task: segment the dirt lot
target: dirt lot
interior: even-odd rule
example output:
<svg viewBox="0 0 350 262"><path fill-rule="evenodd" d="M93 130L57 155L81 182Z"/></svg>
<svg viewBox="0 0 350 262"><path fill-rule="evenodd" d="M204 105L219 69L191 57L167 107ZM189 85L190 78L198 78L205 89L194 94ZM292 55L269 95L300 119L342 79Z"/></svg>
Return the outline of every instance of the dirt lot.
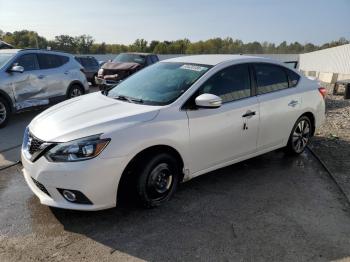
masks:
<svg viewBox="0 0 350 262"><path fill-rule="evenodd" d="M343 95L332 95L333 86L325 85L327 87L328 93L326 100L326 106L327 110L325 123L313 139L310 147L323 161L332 173L334 177L346 194L350 201L350 121L350 100L344 100Z"/></svg>

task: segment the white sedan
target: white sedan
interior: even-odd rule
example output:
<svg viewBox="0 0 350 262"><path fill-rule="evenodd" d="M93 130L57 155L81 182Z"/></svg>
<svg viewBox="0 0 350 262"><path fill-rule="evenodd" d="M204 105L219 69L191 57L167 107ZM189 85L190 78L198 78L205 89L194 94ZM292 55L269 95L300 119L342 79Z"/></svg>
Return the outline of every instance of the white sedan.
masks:
<svg viewBox="0 0 350 262"><path fill-rule="evenodd" d="M198 55L165 60L142 70L131 76L109 91L90 94L60 103L39 114L26 129L22 150L23 174L30 188L39 198L42 204L62 208L81 210L97 210L115 207L120 197L136 196L143 205L149 207L160 205L174 194L179 183L216 169L280 148L285 148L287 152L294 154L302 153L316 129L325 119L324 87L280 63L269 59L236 55Z"/></svg>

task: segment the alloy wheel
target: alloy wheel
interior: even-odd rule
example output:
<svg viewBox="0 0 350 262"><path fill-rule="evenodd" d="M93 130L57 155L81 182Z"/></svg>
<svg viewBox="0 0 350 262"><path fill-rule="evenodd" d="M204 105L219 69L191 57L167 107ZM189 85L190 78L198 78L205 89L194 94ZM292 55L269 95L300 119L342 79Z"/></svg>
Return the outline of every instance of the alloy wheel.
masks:
<svg viewBox="0 0 350 262"><path fill-rule="evenodd" d="M301 153L305 148L309 140L310 136L310 124L307 120L303 119L297 124L297 125L294 130L292 137L292 146L296 153Z"/></svg>

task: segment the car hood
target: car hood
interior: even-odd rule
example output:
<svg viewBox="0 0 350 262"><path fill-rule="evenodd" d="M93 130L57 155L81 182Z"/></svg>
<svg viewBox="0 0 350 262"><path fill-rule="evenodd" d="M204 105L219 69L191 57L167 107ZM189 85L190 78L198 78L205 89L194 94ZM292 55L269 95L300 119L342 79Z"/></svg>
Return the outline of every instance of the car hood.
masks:
<svg viewBox="0 0 350 262"><path fill-rule="evenodd" d="M111 70L115 71L114 70L118 71L121 70L126 70L126 71L130 70L134 70L140 67L141 67L141 65L137 63L131 62L107 62L101 67L104 69Z"/></svg>
<svg viewBox="0 0 350 262"><path fill-rule="evenodd" d="M137 124L137 123L149 121L156 117L160 108L159 106L153 106L137 104L116 100L105 96L99 92L74 98L58 104L44 111L33 119L29 126L29 130L33 135L42 140L52 142L64 142L72 140L97 134L108 133Z"/></svg>

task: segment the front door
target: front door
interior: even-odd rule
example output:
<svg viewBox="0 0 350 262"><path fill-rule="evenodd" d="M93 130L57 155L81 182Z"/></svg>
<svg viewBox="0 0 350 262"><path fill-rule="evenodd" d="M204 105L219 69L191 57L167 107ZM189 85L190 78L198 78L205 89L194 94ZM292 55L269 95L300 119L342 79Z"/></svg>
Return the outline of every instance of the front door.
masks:
<svg viewBox="0 0 350 262"><path fill-rule="evenodd" d="M256 97L252 96L251 79L248 64L230 66L224 69L215 74L200 87L194 98L199 95L205 93L213 94L221 97L223 101L223 105L219 108L210 109L196 108L187 111L189 121L191 164L191 172L193 176L202 171L214 168L229 162L243 157L255 152L256 150L259 121L259 105Z"/></svg>
<svg viewBox="0 0 350 262"><path fill-rule="evenodd" d="M45 93L42 92L45 85L41 77L36 54L24 54L19 57L14 63L24 68L24 73L10 72L8 79L13 91L14 96L16 104L15 105L16 109L21 109L41 104L43 99L45 98Z"/></svg>

